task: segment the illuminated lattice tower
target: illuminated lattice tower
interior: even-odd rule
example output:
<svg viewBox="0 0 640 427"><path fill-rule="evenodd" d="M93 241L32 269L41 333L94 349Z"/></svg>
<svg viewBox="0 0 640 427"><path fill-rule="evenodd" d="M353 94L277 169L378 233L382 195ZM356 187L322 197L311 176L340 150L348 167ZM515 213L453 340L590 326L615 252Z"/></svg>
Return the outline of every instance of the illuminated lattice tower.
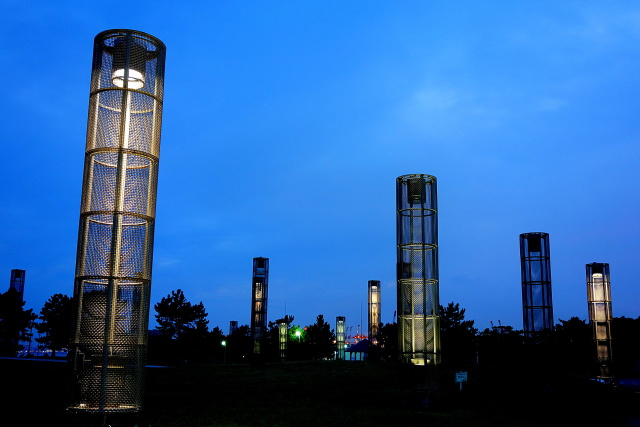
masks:
<svg viewBox="0 0 640 427"><path fill-rule="evenodd" d="M138 412L141 407L147 342L154 228L163 98L165 47L160 40L147 34L130 30L109 30L95 36L80 217L74 296L76 304L75 328L71 340L73 363L73 383L69 411L101 414Z"/></svg>
<svg viewBox="0 0 640 427"><path fill-rule="evenodd" d="M440 353L438 247L437 200L437 182L434 176L419 174L399 176L396 181L397 211L397 301L399 344L400 357L403 361L418 365L439 363Z"/></svg>
<svg viewBox="0 0 640 427"><path fill-rule="evenodd" d="M280 358L283 362L286 358L286 355L288 339L288 324L285 320L278 323L279 335L279 350Z"/></svg>
<svg viewBox="0 0 640 427"><path fill-rule="evenodd" d="M11 270L10 283L9 289L14 289L19 295L21 301L24 301L24 290L26 274L26 270L15 269Z"/></svg>
<svg viewBox="0 0 640 427"><path fill-rule="evenodd" d="M257 257L253 259L252 299L251 318L251 333L254 344L254 354L260 354L260 345L263 334L266 332L267 324L268 277L269 271L269 258Z"/></svg>
<svg viewBox="0 0 640 427"><path fill-rule="evenodd" d="M554 325L553 320L551 277L549 242L549 234L540 232L524 233L520 235L521 272L522 284L523 328L526 336L532 338L538 336L543 332L553 330Z"/></svg>
<svg viewBox="0 0 640 427"><path fill-rule="evenodd" d="M609 264L605 263L592 263L586 265L587 295L589 318L593 333L593 338L596 345L596 355L599 366L599 376L603 378L608 378L611 376L610 369L610 365L612 357L611 338L611 324L612 314Z"/></svg>
<svg viewBox="0 0 640 427"><path fill-rule="evenodd" d="M368 283L368 339L373 344L377 344L377 337L379 325L381 322L381 296L380 281L374 280L370 280Z"/></svg>
<svg viewBox="0 0 640 427"><path fill-rule="evenodd" d="M346 335L346 321L345 317L341 316L336 316L336 360L345 360Z"/></svg>

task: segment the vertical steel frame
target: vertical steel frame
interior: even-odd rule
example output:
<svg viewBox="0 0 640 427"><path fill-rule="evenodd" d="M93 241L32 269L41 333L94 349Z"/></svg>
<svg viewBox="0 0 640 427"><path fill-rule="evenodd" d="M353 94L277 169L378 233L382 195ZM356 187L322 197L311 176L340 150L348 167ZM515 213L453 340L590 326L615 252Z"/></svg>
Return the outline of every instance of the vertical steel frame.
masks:
<svg viewBox="0 0 640 427"><path fill-rule="evenodd" d="M346 318L342 316L336 316L336 360L345 360L346 335Z"/></svg>
<svg viewBox="0 0 640 427"><path fill-rule="evenodd" d="M12 269L10 277L10 284L9 288L15 290L19 295L21 300L23 301L24 295L24 290L26 275L26 271L18 269Z"/></svg>
<svg viewBox="0 0 640 427"><path fill-rule="evenodd" d="M287 346L288 340L288 326L287 322L283 321L283 322L278 323L279 333L279 352L281 361L285 361L286 357Z"/></svg>
<svg viewBox="0 0 640 427"><path fill-rule="evenodd" d="M541 232L522 233L519 238L520 244L522 291L523 321L523 329L526 337L533 338L539 337L542 332L553 330L554 322L552 300L551 275L549 241L549 234Z"/></svg>
<svg viewBox="0 0 640 427"><path fill-rule="evenodd" d="M381 322L381 294L380 281L374 280L370 280L368 283L368 338L371 344L377 344L377 337L379 325Z"/></svg>
<svg viewBox="0 0 640 427"><path fill-rule="evenodd" d="M434 176L422 174L412 174L398 177L396 181L397 235L397 301L399 344L400 356L403 362L419 365L434 365L440 362L439 276L438 263L437 181Z"/></svg>
<svg viewBox="0 0 640 427"><path fill-rule="evenodd" d="M612 357L611 336L611 327L612 313L609 263L592 263L586 265L587 295L589 318L593 333L593 338L596 345L596 355L599 366L599 377L604 378L611 378L610 365Z"/></svg>
<svg viewBox="0 0 640 427"><path fill-rule="evenodd" d="M254 344L254 354L260 354L261 350L260 345L263 334L266 332L267 324L268 281L269 269L269 258L257 257L253 259L252 295L251 318L251 333Z"/></svg>
<svg viewBox="0 0 640 427"><path fill-rule="evenodd" d="M73 381L69 411L103 414L112 413L135 413L141 409L147 343L153 243L162 115L165 55L165 45L155 37L138 31L117 29L102 32L95 37L91 83L74 292L76 306L75 325L71 345L73 360Z"/></svg>

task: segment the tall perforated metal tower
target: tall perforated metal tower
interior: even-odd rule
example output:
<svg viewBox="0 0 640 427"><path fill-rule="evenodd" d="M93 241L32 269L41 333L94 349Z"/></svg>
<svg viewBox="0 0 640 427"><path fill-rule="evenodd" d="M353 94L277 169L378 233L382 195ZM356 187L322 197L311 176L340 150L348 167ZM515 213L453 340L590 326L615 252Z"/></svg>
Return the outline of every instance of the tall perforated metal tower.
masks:
<svg viewBox="0 0 640 427"><path fill-rule="evenodd" d="M612 315L609 263L592 263L586 265L587 295L589 318L593 333L593 338L596 345L596 356L598 364L599 373L599 377L604 378L611 378L610 365L612 357L611 336L611 325Z"/></svg>
<svg viewBox="0 0 640 427"><path fill-rule="evenodd" d="M24 301L24 290L26 275L26 270L14 269L11 272L9 289L14 289L19 295L21 300Z"/></svg>
<svg viewBox="0 0 640 427"><path fill-rule="evenodd" d="M269 258L257 257L253 259L252 295L251 318L251 333L254 344L254 354L260 354L261 350L260 346L262 337L267 329L267 313L268 291Z"/></svg>
<svg viewBox="0 0 640 427"><path fill-rule="evenodd" d="M370 280L368 283L368 338L371 344L377 344L377 337L379 325L381 322L381 294L380 281L374 280Z"/></svg>
<svg viewBox="0 0 640 427"><path fill-rule="evenodd" d="M74 293L77 308L71 346L73 361L73 383L69 411L100 414L139 412L141 408L147 342L154 228L163 100L165 46L160 40L148 34L131 30L107 30L95 36L91 83Z"/></svg>
<svg viewBox="0 0 640 427"><path fill-rule="evenodd" d="M434 176L422 174L412 174L398 177L396 181L397 213L397 301L399 348L402 361L417 365L438 364L440 357L439 281L438 262L437 182Z"/></svg>
<svg viewBox="0 0 640 427"><path fill-rule="evenodd" d="M279 352L281 361L285 361L286 357L287 348L288 340L288 324L285 320L278 322L279 338Z"/></svg>
<svg viewBox="0 0 640 427"><path fill-rule="evenodd" d="M554 322L552 300L551 277L549 242L549 234L541 232L533 232L520 234L521 275L522 283L523 327L525 335L530 338L540 337L541 333L553 330Z"/></svg>
<svg viewBox="0 0 640 427"><path fill-rule="evenodd" d="M336 316L336 360L345 360L346 336L346 318L342 316Z"/></svg>

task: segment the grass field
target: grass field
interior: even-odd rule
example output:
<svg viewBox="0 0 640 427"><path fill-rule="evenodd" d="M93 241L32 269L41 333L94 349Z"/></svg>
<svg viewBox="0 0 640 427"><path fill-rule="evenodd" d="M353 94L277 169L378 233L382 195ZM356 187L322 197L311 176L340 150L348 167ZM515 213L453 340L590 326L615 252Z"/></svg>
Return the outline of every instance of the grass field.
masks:
<svg viewBox="0 0 640 427"><path fill-rule="evenodd" d="M388 364L326 361L278 364L261 366L208 364L148 369L144 410L138 420L138 426L443 426L613 426L637 426L640 414L640 395L631 391L607 386L573 376L538 372L523 373L516 370L474 370L469 372L469 381L460 392L454 381L454 372L442 368L435 374L440 378L436 392L433 384L426 387L422 369ZM0 360L3 393L0 425L49 426L78 426L79 422L64 412L68 374L66 364L25 360ZM18 423L7 423L8 419L20 419Z"/></svg>

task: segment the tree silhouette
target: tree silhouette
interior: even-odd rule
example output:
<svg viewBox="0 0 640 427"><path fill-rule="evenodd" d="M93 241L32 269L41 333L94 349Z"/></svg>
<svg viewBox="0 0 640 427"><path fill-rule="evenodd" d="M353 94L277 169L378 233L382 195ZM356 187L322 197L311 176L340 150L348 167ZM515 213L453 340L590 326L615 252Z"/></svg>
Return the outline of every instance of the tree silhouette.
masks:
<svg viewBox="0 0 640 427"><path fill-rule="evenodd" d="M213 345L211 336L208 330L208 324L207 315L203 303L191 304L186 298L182 290L178 289L165 297L158 303L153 306L157 313L155 316L159 325L155 327L159 332L159 336L150 336L149 343L149 358L157 363L178 364L185 361L203 361L208 359Z"/></svg>
<svg viewBox="0 0 640 427"><path fill-rule="evenodd" d="M466 309L460 308L459 303L450 302L446 307L440 306L440 319L442 355L442 362L447 365L451 365L455 366L473 364L476 357L476 340L477 330L474 326L474 320L465 320L465 315Z"/></svg>
<svg viewBox="0 0 640 427"><path fill-rule="evenodd" d="M11 357L15 356L17 351L24 347L19 344L20 340L28 339L29 328L32 322L37 316L34 314L32 309L24 310L24 303L20 295L15 289L11 288L6 292L0 295L0 356L7 356Z"/></svg>
<svg viewBox="0 0 640 427"><path fill-rule="evenodd" d="M178 289L166 297L162 298L160 302L153 306L157 313L155 316L159 325L156 328L164 335L174 339L183 337L187 335L200 334L205 334L208 330L208 326L207 314L202 302L192 305L186 298L182 290Z"/></svg>
<svg viewBox="0 0 640 427"><path fill-rule="evenodd" d="M320 360L333 357L335 336L328 323L324 319L324 315L318 315L314 324L307 327L305 341L309 346L309 356L314 360Z"/></svg>
<svg viewBox="0 0 640 427"><path fill-rule="evenodd" d="M35 340L39 343L51 349L54 357L57 351L67 347L70 341L73 318L74 314L72 297L62 294L53 294L44 304L41 310L38 318L40 322L35 324L36 329L41 336Z"/></svg>

